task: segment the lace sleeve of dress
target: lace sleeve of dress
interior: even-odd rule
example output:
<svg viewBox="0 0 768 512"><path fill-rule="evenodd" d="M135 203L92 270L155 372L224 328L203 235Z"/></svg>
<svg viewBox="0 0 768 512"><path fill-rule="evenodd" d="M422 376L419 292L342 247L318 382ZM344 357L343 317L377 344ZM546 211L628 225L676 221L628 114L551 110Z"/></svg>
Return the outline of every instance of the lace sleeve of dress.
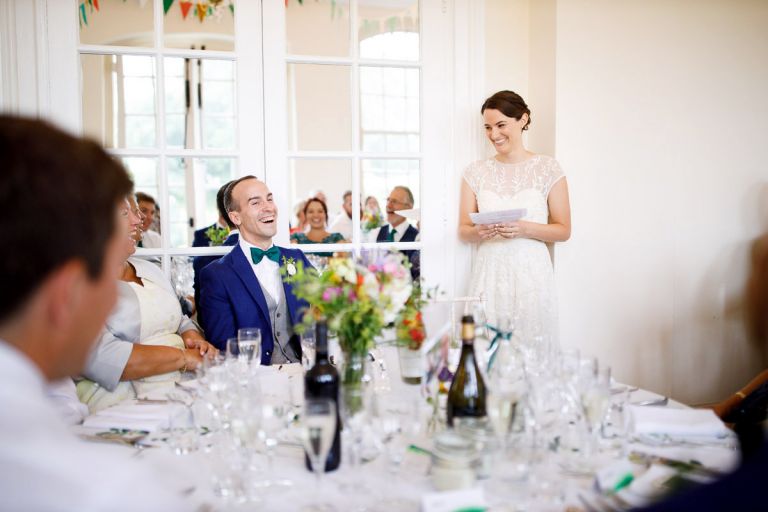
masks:
<svg viewBox="0 0 768 512"><path fill-rule="evenodd" d="M554 158L550 158L549 164L547 167L546 180L545 178L546 186L546 190L545 197L548 197L549 193L554 185L561 179L565 177L564 173L558 162Z"/></svg>
<svg viewBox="0 0 768 512"><path fill-rule="evenodd" d="M462 176L475 195L477 195L479 191L482 179L482 168L479 161L470 164L466 167L462 173Z"/></svg>

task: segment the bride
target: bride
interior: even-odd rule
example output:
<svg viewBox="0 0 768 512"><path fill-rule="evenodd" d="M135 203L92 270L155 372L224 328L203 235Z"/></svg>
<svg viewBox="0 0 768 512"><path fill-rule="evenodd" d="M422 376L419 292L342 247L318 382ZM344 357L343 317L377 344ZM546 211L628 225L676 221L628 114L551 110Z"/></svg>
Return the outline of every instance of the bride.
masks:
<svg viewBox="0 0 768 512"><path fill-rule="evenodd" d="M463 172L460 203L459 236L462 241L477 244L470 285L470 295L485 297L488 322L495 326L504 316L511 319L517 335L525 342L540 337L548 341L556 341L557 310L552 261L546 243L565 241L570 237L571 226L568 190L564 174L555 158L530 152L523 145L522 132L530 127L531 113L523 98L511 91L500 91L488 98L481 107L486 134L496 153L494 157L472 163ZM494 224L473 224L469 213L514 209L525 208L527 213L518 221Z"/></svg>

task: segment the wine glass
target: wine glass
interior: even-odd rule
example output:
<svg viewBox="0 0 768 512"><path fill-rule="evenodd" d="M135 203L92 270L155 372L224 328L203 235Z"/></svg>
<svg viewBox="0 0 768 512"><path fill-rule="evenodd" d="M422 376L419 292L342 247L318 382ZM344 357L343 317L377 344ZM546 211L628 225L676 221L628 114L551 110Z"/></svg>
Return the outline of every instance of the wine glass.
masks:
<svg viewBox="0 0 768 512"><path fill-rule="evenodd" d="M305 401L303 413L300 420L301 426L301 438L313 471L316 476L316 490L315 495L319 497L321 490L321 482L325 467L325 463L334 438L337 422L336 404L332 399L324 398L309 398ZM302 510L323 512L336 510L331 504L315 502Z"/></svg>
<svg viewBox="0 0 768 512"><path fill-rule="evenodd" d="M311 368L315 362L316 347L315 342L315 329L313 324L311 328L309 328L302 334L300 339L302 355L302 365L305 372Z"/></svg>
<svg viewBox="0 0 768 512"><path fill-rule="evenodd" d="M581 374L585 380L583 384L580 397L581 403L589 434L586 453L590 458L598 448L599 436L603 420L610 405L610 367L598 364L596 360L588 365L591 370L591 377L587 374Z"/></svg>
<svg viewBox="0 0 768 512"><path fill-rule="evenodd" d="M256 360L258 365L260 355L261 335L260 329L256 328L240 328L238 331L237 342L238 340L238 356L245 359L249 364Z"/></svg>

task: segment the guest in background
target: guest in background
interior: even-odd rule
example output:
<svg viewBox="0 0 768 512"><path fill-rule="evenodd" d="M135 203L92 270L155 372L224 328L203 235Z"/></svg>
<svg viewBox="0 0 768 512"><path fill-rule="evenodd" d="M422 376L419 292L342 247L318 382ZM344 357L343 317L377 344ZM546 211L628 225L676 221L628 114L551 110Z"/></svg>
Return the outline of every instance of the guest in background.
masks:
<svg viewBox="0 0 768 512"><path fill-rule="evenodd" d="M155 219L155 215L157 211L157 204L153 197L143 192L137 192L135 198L142 216L141 237L138 246L145 248L160 248L162 244L159 231L152 229Z"/></svg>
<svg viewBox="0 0 768 512"><path fill-rule="evenodd" d="M461 185L458 234L462 241L478 245L470 281L469 296L485 296L488 322L496 326L502 316L512 315L515 323L515 332L523 339L531 340L538 336L556 342L557 306L553 266L547 243L567 241L570 237L571 225L568 189L565 176L558 162L553 157L531 153L524 147L522 134L531 124L531 112L523 98L511 91L500 91L485 100L481 108L486 137L496 152L495 156L472 163L464 171ZM517 221L493 224L474 224L469 214L510 209L526 210L524 216Z"/></svg>
<svg viewBox="0 0 768 512"><path fill-rule="evenodd" d="M762 511L768 509L768 489L765 484L768 473L768 443L764 437L762 443L749 457L745 457L736 471L711 484L699 487L677 495L644 510L648 512L686 511L709 512L728 510L749 511ZM764 350L768 349L768 235L764 235L757 243L753 252L753 262L745 293L746 317L749 331Z"/></svg>
<svg viewBox="0 0 768 512"><path fill-rule="evenodd" d="M298 233L291 235L290 239L292 244L330 244L344 242L344 237L339 233L326 231L327 221L327 208L324 202L319 199L309 199L305 205L304 212L309 228L307 233ZM332 253L316 253L320 256L332 256Z"/></svg>
<svg viewBox="0 0 768 512"><path fill-rule="evenodd" d="M420 240L420 234L418 229L409 223L405 217L395 212L414 208L414 197L410 189L404 186L395 186L387 198L386 207L387 223L377 229L371 230L369 237L377 242L411 242ZM420 252L415 250L403 250L411 265L411 272L413 279L418 279L420 275Z"/></svg>
<svg viewBox="0 0 768 512"><path fill-rule="evenodd" d="M328 229L332 233L340 233L345 240L352 240L352 191L346 191L343 196L342 210L335 218Z"/></svg>
<svg viewBox="0 0 768 512"><path fill-rule="evenodd" d="M216 203L218 215L217 221L211 225L195 230L193 240L192 247L201 247L218 246L223 245L233 227L224 209L223 200L226 187L232 182L230 181L221 186L217 192L216 199Z"/></svg>
<svg viewBox="0 0 768 512"><path fill-rule="evenodd" d="M301 321L300 312L309 305L294 296L291 285L282 280L281 265L288 273L300 261L306 268L311 266L302 251L275 246L272 240L277 230L278 211L271 192L266 184L251 176L245 176L233 182L225 194L224 204L230 219L239 228L239 243L228 254L203 268L200 279L202 324L207 337L217 347L225 347L227 339L237 336L238 328L255 327L261 330L261 361L264 365L299 361L301 354L299 339L293 332L293 325Z"/></svg>
<svg viewBox="0 0 768 512"><path fill-rule="evenodd" d="M290 234L299 233L303 233L307 230L307 225L306 218L304 214L304 208L306 204L306 200L300 200L294 204L293 211L295 219L292 220L290 230Z"/></svg>
<svg viewBox="0 0 768 512"><path fill-rule="evenodd" d="M142 396L156 391L173 389L183 372L196 370L204 356L212 357L217 352L204 339L191 320L183 314L172 286L160 268L145 260L130 257L137 250L133 237L126 237L122 245L123 260L119 266L118 301L107 320L106 327L83 372L84 379L77 384L79 400L87 404L92 413L126 399ZM127 230L132 231L140 227L140 216L127 197L121 210L122 220Z"/></svg>
<svg viewBox="0 0 768 512"><path fill-rule="evenodd" d="M3 510L161 511L192 510L179 491L167 487L164 474L146 460L141 463L98 444L81 441L69 429L45 394L47 384L79 373L116 298L115 272L128 236L127 226L119 220L119 210L132 186L125 169L94 142L76 139L43 122L0 116L0 226L7 248L0 252L0 437L0 493Z"/></svg>
<svg viewBox="0 0 768 512"><path fill-rule="evenodd" d="M216 223L210 226L196 231L193 245L194 247L225 246L231 247L237 245L239 238L238 233L228 216L224 204L224 198L227 187L232 183L231 181L221 186L217 193L216 200L219 217ZM197 256L193 258L193 267L194 275L193 279L194 301L198 324L202 324L201 315L199 310L200 296L200 272L204 267L220 258L222 256Z"/></svg>
<svg viewBox="0 0 768 512"><path fill-rule="evenodd" d="M374 196L368 196L365 201L364 209L361 224L362 231L367 234L372 230L381 227L384 223L384 221L378 201Z"/></svg>

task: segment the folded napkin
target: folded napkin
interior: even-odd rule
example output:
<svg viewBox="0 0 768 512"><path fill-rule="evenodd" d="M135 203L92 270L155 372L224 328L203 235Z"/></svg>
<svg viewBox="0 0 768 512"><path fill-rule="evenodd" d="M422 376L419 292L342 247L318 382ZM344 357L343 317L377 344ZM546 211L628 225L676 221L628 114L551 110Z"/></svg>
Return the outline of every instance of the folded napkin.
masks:
<svg viewBox="0 0 768 512"><path fill-rule="evenodd" d="M84 427L107 429L115 428L119 429L140 430L151 432L168 428L170 408L165 404L142 404L120 404L103 410L86 418L83 423Z"/></svg>
<svg viewBox="0 0 768 512"><path fill-rule="evenodd" d="M633 430L636 435L648 434L665 435L673 437L723 437L728 435L729 431L722 421L710 409L680 409L664 407L636 406L631 406L630 411Z"/></svg>

